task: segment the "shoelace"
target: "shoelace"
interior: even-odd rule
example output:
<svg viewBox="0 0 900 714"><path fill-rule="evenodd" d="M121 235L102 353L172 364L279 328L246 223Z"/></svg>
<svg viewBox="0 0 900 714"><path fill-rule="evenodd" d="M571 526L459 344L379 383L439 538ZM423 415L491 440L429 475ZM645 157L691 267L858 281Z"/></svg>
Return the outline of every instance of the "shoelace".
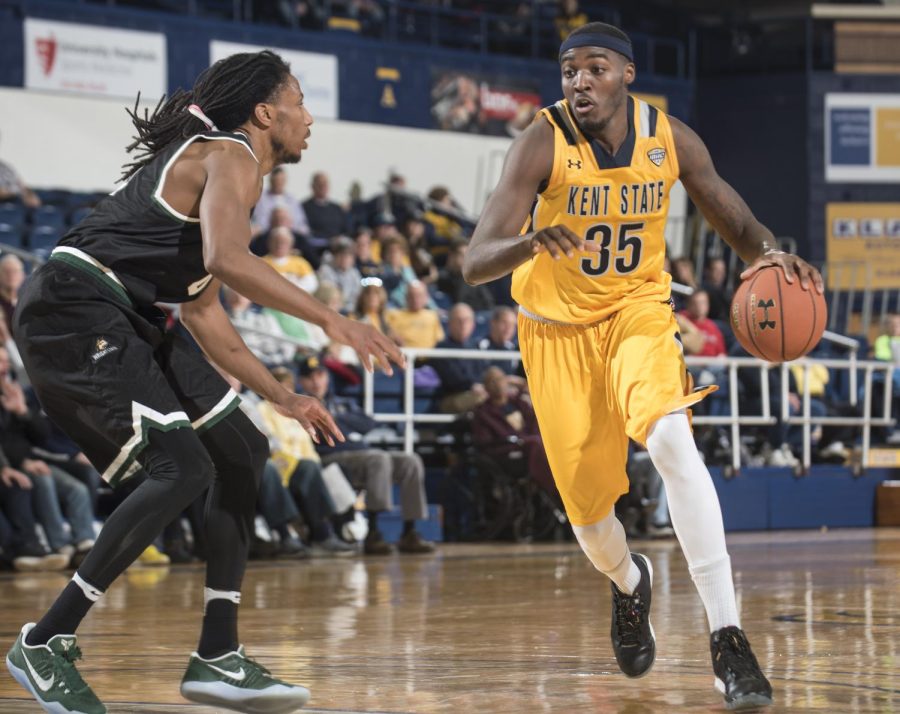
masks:
<svg viewBox="0 0 900 714"><path fill-rule="evenodd" d="M726 670L733 673L738 677L758 677L762 675L746 639L736 634L730 634L719 640L719 655Z"/></svg>
<svg viewBox="0 0 900 714"><path fill-rule="evenodd" d="M249 667L248 675L245 681L246 685L252 686L260 680L266 680L271 681L276 679L271 676L271 672L264 666L246 655L243 655L243 659Z"/></svg>
<svg viewBox="0 0 900 714"><path fill-rule="evenodd" d="M616 593L616 625L622 644L626 646L634 646L640 643L641 628L645 617L645 606L639 594L629 596Z"/></svg>
<svg viewBox="0 0 900 714"><path fill-rule="evenodd" d="M73 692L78 692L89 687L83 679L75 666L75 662L82 657L82 652L77 645L73 645L59 653L52 659L54 671L58 676L58 686L63 687Z"/></svg>

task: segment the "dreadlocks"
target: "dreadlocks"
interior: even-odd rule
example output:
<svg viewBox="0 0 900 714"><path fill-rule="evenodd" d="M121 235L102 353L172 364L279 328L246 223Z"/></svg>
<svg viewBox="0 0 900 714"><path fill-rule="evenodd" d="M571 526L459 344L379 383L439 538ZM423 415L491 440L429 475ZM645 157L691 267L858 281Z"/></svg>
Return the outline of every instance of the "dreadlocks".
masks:
<svg viewBox="0 0 900 714"><path fill-rule="evenodd" d="M178 90L169 97L162 97L151 114L145 107L143 117L138 114L139 94L133 110L126 109L138 134L127 148L128 153L137 151L134 161L123 166L122 180L126 180L171 144L212 128L187 109L195 104L220 131L233 131L247 121L258 103L271 101L290 74L290 67L281 57L269 50L257 53L236 54L217 62L200 74L191 91Z"/></svg>

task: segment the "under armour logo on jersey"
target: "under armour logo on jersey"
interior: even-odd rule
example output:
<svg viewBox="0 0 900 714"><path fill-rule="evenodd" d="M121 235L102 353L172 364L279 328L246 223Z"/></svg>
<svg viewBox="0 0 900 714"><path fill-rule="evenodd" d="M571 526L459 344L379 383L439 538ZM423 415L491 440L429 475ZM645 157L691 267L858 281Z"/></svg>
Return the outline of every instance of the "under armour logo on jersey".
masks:
<svg viewBox="0 0 900 714"><path fill-rule="evenodd" d="M659 167L665 159L666 153L665 149L659 148L655 148L648 151L648 157L655 165Z"/></svg>
<svg viewBox="0 0 900 714"><path fill-rule="evenodd" d="M582 162L583 161L579 160L568 159L568 168L574 168L581 169L582 167Z"/></svg>

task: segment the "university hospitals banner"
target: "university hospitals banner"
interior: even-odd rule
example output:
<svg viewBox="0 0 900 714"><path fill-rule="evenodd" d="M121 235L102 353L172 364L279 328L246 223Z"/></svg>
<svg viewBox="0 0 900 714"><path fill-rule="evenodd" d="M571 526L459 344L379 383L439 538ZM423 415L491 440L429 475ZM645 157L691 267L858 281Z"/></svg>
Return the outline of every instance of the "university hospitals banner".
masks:
<svg viewBox="0 0 900 714"><path fill-rule="evenodd" d="M215 40L210 40L210 64L237 53L258 52L267 49L276 53L291 65L292 74L298 79L304 96L304 102L314 119L338 119L339 82L337 57L329 54L305 52L276 47L267 47Z"/></svg>
<svg viewBox="0 0 900 714"><path fill-rule="evenodd" d="M900 94L828 93L825 98L825 177L827 182L849 182L892 183L900 181Z"/></svg>
<svg viewBox="0 0 900 714"><path fill-rule="evenodd" d="M826 207L827 241L827 259L830 265L839 264L853 264L866 267L854 269L830 267L828 272L829 288L836 289L863 288L870 287L874 289L897 289L900 285L900 203L829 203Z"/></svg>
<svg viewBox="0 0 900 714"><path fill-rule="evenodd" d="M163 34L31 18L24 20L25 88L128 98L135 98L139 91L145 99L159 99L166 91L167 81L166 39Z"/></svg>

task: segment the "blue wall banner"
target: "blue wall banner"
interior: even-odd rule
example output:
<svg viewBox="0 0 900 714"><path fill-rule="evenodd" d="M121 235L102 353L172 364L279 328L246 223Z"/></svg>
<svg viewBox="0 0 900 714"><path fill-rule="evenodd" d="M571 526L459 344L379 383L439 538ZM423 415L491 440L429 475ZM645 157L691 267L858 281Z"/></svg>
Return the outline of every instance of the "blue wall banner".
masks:
<svg viewBox="0 0 900 714"><path fill-rule="evenodd" d="M825 150L826 158L825 173L827 182L854 182L887 183L900 180L900 94L868 94L828 93L825 98Z"/></svg>

